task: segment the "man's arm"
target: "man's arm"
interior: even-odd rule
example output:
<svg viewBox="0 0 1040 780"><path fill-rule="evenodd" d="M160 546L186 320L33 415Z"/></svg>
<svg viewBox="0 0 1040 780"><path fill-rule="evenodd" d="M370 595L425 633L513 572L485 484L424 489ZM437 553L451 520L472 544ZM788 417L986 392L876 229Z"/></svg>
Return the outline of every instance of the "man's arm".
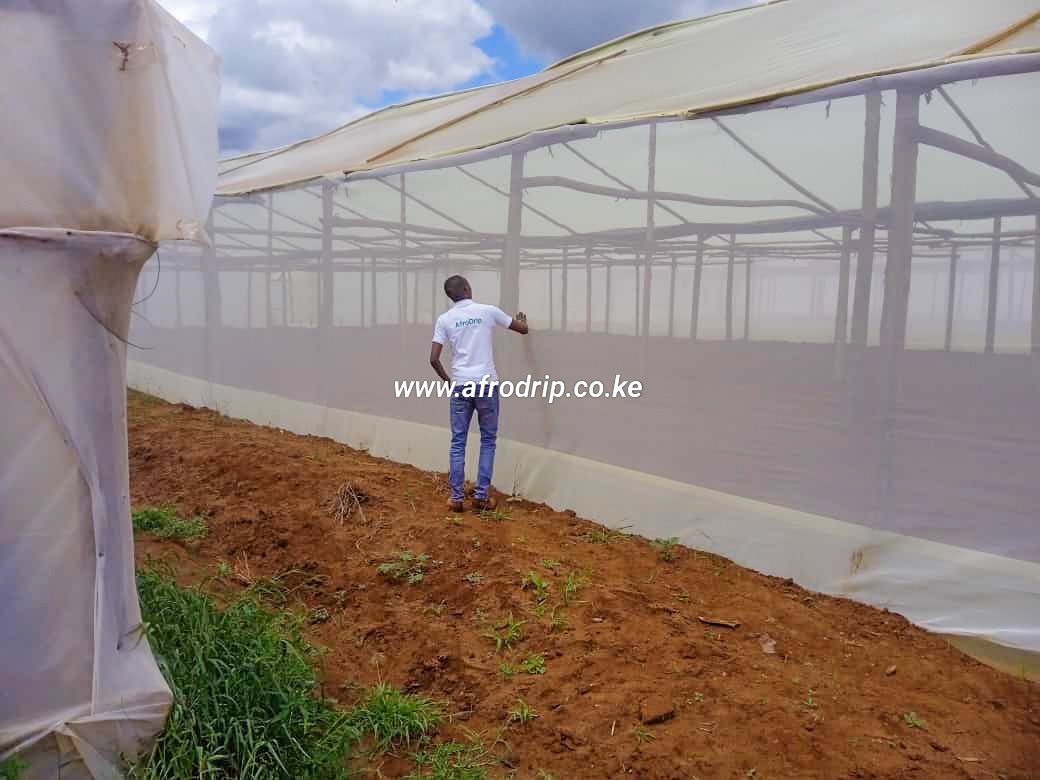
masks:
<svg viewBox="0 0 1040 780"><path fill-rule="evenodd" d="M508 326L509 329L526 336L529 332L528 324L526 314L522 312L518 312L511 320Z"/></svg>
<svg viewBox="0 0 1040 780"><path fill-rule="evenodd" d="M443 345L436 342L432 342L430 356L430 364L441 379L447 383L451 381L441 362L440 357L443 349Z"/></svg>

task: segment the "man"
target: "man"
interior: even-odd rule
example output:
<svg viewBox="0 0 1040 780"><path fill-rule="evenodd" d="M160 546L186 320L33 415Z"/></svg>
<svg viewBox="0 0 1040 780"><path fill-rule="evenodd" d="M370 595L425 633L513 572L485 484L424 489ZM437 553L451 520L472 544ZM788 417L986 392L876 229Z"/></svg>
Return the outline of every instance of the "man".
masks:
<svg viewBox="0 0 1040 780"><path fill-rule="evenodd" d="M493 357L492 334L495 327L506 327L522 335L528 334L527 318L522 311L512 318L497 307L473 302L471 286L463 276L454 275L444 282L445 293L454 303L453 307L439 317L434 330L429 363L444 382L455 381L455 390L450 401L451 436L449 481L451 489L449 509L457 513L464 510L464 480L466 443L472 416L475 410L482 439L474 494L474 508L480 511L495 509L497 502L489 493L496 445L499 410L498 388L492 384L498 380ZM442 349L447 342L452 348L452 377L448 376L440 360Z"/></svg>

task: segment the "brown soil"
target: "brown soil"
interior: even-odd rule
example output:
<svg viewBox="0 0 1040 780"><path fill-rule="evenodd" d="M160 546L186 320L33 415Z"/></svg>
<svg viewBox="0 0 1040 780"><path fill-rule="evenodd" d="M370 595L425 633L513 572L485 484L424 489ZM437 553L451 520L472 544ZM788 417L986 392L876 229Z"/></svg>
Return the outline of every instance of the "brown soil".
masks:
<svg viewBox="0 0 1040 780"><path fill-rule="evenodd" d="M448 702L453 721L440 730L444 739L479 732L504 760L500 776L537 777L540 769L557 778L1040 778L1040 691L1036 685L983 666L893 613L806 591L785 580L762 575L716 556L683 548L668 562L647 539L614 534L571 513L524 501L500 503L508 517L447 516L445 476L377 458L325 438L298 436L130 393L131 494L135 505L172 504L186 515L208 515L211 532L201 543L185 546L139 537L137 557L173 553L184 581L196 580L221 560L254 577L291 573L295 596L328 620L313 625L310 639L326 647L325 692L348 702L356 685L383 681ZM436 561L419 584L397 584L376 569L399 550L427 553ZM523 641L499 654L485 632L510 613L525 621ZM569 605L555 609L567 625L553 630L549 621L570 572L583 572L588 581ZM368 498L349 518L335 518L336 491L349 483ZM534 592L520 581L531 570L551 582L544 617L533 614ZM545 656L545 674L501 674L502 662L518 663L536 653ZM520 697L540 716L525 725L508 724L508 713ZM391 756L379 767L384 778L401 775L409 763ZM700 617L739 621L737 628L706 625ZM560 561L553 572L543 560ZM480 582L463 579L478 571Z"/></svg>

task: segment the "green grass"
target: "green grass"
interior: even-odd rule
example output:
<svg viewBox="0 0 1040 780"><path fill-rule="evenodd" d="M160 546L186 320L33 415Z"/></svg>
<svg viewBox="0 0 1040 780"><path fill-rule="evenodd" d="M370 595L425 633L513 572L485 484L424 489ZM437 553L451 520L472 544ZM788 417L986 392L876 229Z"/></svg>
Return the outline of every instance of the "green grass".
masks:
<svg viewBox="0 0 1040 780"><path fill-rule="evenodd" d="M455 742L445 742L423 751L415 753L412 758L420 769L417 773L406 776L403 780L488 780L484 768L492 764L485 750L481 744L465 745Z"/></svg>
<svg viewBox="0 0 1040 780"><path fill-rule="evenodd" d="M159 507L147 506L132 511L131 515L132 525L135 530L149 532L160 538L169 539L190 540L199 538L205 535L208 529L205 519L200 516L185 520L178 516L174 510L168 507Z"/></svg>
<svg viewBox="0 0 1040 780"><path fill-rule="evenodd" d="M151 567L139 571L137 579L146 631L161 669L175 696L168 723L150 753L132 769L132 777L152 779L198 777L274 778L347 778L345 763L359 735L353 714L339 712L314 695L318 682L311 664L319 653L300 636L301 618L284 611L268 611L249 593L220 610L201 589L179 587L167 573Z"/></svg>
<svg viewBox="0 0 1040 780"><path fill-rule="evenodd" d="M403 693L386 683L380 683L370 690L365 700L350 714L350 722L360 735L373 737L375 745L375 752L379 753L403 745L411 746L436 729L443 719L442 708L432 700Z"/></svg>
<svg viewBox="0 0 1040 780"><path fill-rule="evenodd" d="M14 755L13 757L0 762L0 780L17 780L24 771L28 769L28 763Z"/></svg>
<svg viewBox="0 0 1040 780"><path fill-rule="evenodd" d="M378 566L378 573L410 584L417 584L423 581L427 568L436 564L428 554L408 551L400 551L393 554L392 558Z"/></svg>

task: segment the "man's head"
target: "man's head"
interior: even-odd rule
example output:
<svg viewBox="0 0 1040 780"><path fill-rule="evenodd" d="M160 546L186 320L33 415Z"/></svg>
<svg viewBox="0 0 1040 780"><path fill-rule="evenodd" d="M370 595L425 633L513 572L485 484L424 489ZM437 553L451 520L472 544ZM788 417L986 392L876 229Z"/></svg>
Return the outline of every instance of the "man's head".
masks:
<svg viewBox="0 0 1040 780"><path fill-rule="evenodd" d="M463 277L459 275L453 275L446 280L444 284L444 290L447 296L454 302L471 298L472 294L471 288L469 282Z"/></svg>

